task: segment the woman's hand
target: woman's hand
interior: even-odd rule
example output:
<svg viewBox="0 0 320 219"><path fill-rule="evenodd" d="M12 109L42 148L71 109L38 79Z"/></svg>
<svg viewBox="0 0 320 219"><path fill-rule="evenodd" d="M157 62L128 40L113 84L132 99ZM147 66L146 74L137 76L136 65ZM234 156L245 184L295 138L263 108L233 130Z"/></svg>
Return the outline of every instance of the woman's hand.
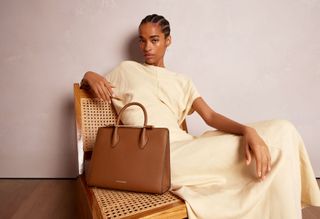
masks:
<svg viewBox="0 0 320 219"><path fill-rule="evenodd" d="M89 85L91 90L95 96L101 99L110 103L111 103L111 98L113 95L112 87L113 89L114 87L114 86L102 76L94 72L88 71L90 72L86 72L83 78L83 82L88 84Z"/></svg>
<svg viewBox="0 0 320 219"><path fill-rule="evenodd" d="M246 164L249 165L252 159L251 155L251 151L252 152L256 160L256 172L259 179L260 177L260 181L265 179L266 174L270 171L271 171L271 158L268 147L263 140L257 133L254 128L247 127L245 130L242 141L244 149L244 151L246 159Z"/></svg>

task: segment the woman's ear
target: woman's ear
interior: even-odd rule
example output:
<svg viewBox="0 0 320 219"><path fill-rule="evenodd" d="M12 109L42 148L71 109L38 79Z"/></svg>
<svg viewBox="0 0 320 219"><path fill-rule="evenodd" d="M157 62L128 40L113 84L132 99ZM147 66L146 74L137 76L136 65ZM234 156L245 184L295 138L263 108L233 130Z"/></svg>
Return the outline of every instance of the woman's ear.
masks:
<svg viewBox="0 0 320 219"><path fill-rule="evenodd" d="M166 39L166 47L170 46L171 42L171 36L169 35Z"/></svg>

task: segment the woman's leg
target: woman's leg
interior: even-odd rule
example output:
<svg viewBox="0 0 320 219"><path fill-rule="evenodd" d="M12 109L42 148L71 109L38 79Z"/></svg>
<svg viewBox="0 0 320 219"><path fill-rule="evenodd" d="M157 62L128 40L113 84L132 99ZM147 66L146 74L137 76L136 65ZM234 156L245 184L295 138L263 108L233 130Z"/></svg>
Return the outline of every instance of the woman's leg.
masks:
<svg viewBox="0 0 320 219"><path fill-rule="evenodd" d="M301 197L303 202L315 205L319 202L319 192L307 154L300 136L292 124L284 120L273 120L252 124L269 146L272 159L272 170L263 182L258 181L255 174L255 161L246 167L243 149L240 144L241 137L216 131L209 131L195 140L175 143L171 145L172 177L173 191L188 202L188 212L200 218L270 218L274 219L281 218L301 218Z"/></svg>
<svg viewBox="0 0 320 219"><path fill-rule="evenodd" d="M306 148L300 135L294 125L290 122L286 120L271 120L252 124L258 132L269 146L281 149L285 156L286 163L282 175L277 176L276 180L282 181L284 184L284 179L289 184L293 186L297 195L297 199L301 202L301 207L305 207L311 205L320 206L320 194L319 190ZM288 177L284 177L285 174Z"/></svg>

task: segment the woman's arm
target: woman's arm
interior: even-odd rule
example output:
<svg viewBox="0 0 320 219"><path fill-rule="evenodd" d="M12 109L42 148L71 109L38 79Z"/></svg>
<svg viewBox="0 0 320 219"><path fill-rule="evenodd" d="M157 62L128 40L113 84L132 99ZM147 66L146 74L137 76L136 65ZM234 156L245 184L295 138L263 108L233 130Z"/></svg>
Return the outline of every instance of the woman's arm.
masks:
<svg viewBox="0 0 320 219"><path fill-rule="evenodd" d="M250 151L252 152L256 160L256 164L257 176L264 180L265 176L271 169L271 159L268 147L263 140L252 127L246 126L232 120L218 113L211 109L209 105L204 101L202 97L198 97L200 98L195 99L192 105L193 109L202 117L206 124L212 127L222 131L243 136L242 143L246 159L247 166L251 161L251 155Z"/></svg>
<svg viewBox="0 0 320 219"><path fill-rule="evenodd" d="M106 80L106 78L94 72L89 71L87 72L86 72L81 82L81 88L88 89L90 89L93 93L96 96L101 99L110 103L111 103L111 98L113 95L112 87L113 89L114 87L110 82Z"/></svg>
<svg viewBox="0 0 320 219"><path fill-rule="evenodd" d="M234 134L241 135L243 135L248 127L234 121L212 110L208 105L203 99L201 96L200 98L198 98L194 101L192 106L195 111L199 113L199 114L203 119L206 123L208 125L219 130Z"/></svg>

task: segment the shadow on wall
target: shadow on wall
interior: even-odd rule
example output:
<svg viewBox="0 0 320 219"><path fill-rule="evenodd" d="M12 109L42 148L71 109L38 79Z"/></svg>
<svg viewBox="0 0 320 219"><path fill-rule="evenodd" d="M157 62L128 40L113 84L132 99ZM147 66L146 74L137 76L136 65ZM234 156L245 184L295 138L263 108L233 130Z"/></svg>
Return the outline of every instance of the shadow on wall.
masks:
<svg viewBox="0 0 320 219"><path fill-rule="evenodd" d="M143 63L144 61L144 59L142 53L140 52L139 45L138 37L136 32L134 32L128 35L127 46L127 50L125 55L125 59L128 60L137 61L135 62Z"/></svg>
<svg viewBox="0 0 320 219"><path fill-rule="evenodd" d="M78 176L78 157L77 144L76 127L75 120L74 103L73 96L68 96L70 97L65 98L63 102L64 102L63 106L64 116L62 124L66 124L61 128L61 134L60 139L64 139L64 142L61 142L61 144L65 145L65 153L70 155L66 161L60 163L65 167L58 167L66 172L61 175L71 175L74 177ZM136 32L132 32L131 35L129 32L124 48L124 55L123 60L130 60L142 63L145 61L141 52L140 53L138 37Z"/></svg>
<svg viewBox="0 0 320 219"><path fill-rule="evenodd" d="M61 144L65 145L64 149L65 153L69 155L65 162L61 162L61 166L57 169L64 170L64 172L60 174L67 176L78 177L78 156L77 145L76 126L75 121L74 102L73 97L69 96L63 100L63 112L64 110L62 121L63 127L61 127L60 138L64 140ZM123 60L130 60L142 63L144 62L144 58L140 51L138 38L136 32L128 33L127 39L124 44ZM121 51L118 52L121 53Z"/></svg>
<svg viewBox="0 0 320 219"><path fill-rule="evenodd" d="M74 102L73 95L64 99L63 104L63 111L64 111L62 120L63 120L60 134L61 134L60 140L61 139L64 141L60 143L65 146L64 147L64 152L67 156L65 158L65 162L61 162L62 167L61 165L58 170L64 170L64 172L60 173L64 177L77 177L78 175L78 155L77 146L76 125L75 121Z"/></svg>

